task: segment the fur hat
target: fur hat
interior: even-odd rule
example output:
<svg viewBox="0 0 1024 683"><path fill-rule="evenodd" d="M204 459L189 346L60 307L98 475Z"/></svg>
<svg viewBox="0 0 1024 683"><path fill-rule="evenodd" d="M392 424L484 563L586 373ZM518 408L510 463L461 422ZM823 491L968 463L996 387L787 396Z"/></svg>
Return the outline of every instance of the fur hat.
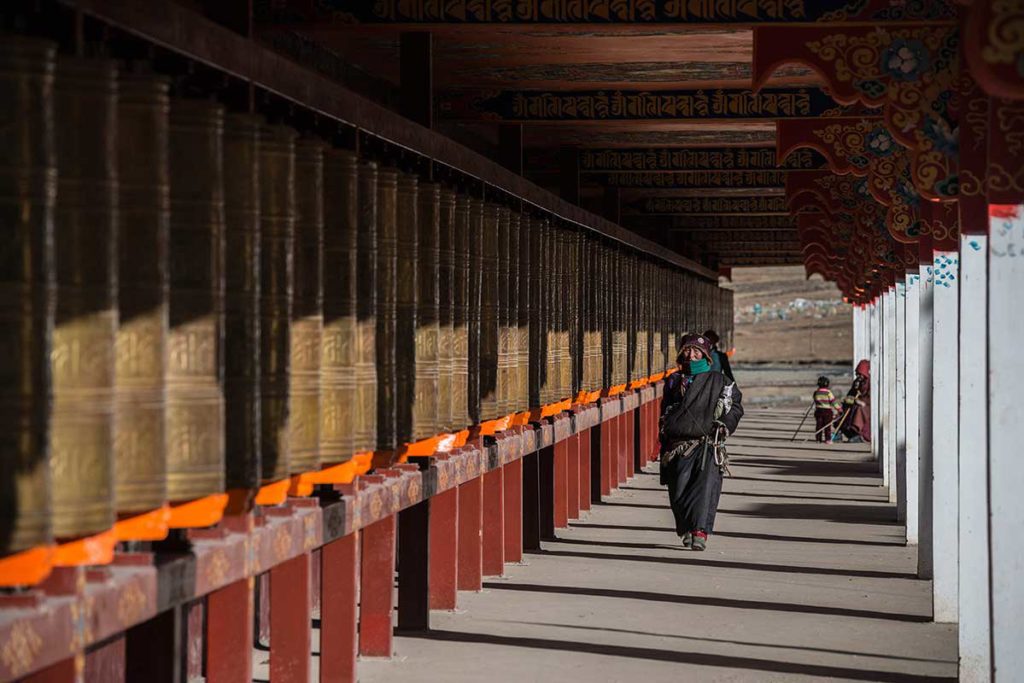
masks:
<svg viewBox="0 0 1024 683"><path fill-rule="evenodd" d="M706 359L710 361L712 358L711 353L711 344L709 339L705 335L691 334L687 334L681 339L679 354L681 355L684 349L691 347L698 349L703 353Z"/></svg>

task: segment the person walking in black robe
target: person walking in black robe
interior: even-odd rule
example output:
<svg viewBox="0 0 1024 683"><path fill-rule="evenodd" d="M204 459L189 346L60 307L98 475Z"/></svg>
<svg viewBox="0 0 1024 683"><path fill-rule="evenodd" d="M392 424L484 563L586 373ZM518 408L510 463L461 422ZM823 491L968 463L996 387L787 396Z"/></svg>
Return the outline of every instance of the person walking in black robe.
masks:
<svg viewBox="0 0 1024 683"><path fill-rule="evenodd" d="M743 414L742 395L736 384L722 373L711 370L711 345L704 335L685 335L677 360L679 371L668 378L663 399L660 434L661 446L661 482L668 486L670 505L674 515L677 534L682 538L683 545L698 550L705 550L708 535L713 529L722 486L722 476L726 463L721 460L718 445L724 443L725 437L734 432Z"/></svg>

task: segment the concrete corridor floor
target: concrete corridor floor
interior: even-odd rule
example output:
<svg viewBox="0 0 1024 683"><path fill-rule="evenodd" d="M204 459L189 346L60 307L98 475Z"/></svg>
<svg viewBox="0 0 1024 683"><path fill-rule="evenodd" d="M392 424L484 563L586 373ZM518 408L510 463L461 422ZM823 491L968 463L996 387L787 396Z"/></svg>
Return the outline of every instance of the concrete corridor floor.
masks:
<svg viewBox="0 0 1024 683"><path fill-rule="evenodd" d="M481 594L460 593L459 611L432 613L432 633L395 638L395 659L359 661L360 681L602 681L789 680L833 679L890 681L956 679L956 626L930 623L930 583L915 578L916 551L903 545L903 534L865 446L826 446L788 441L803 411L752 408L729 444L733 476L726 480L714 537L705 553L683 550L674 532L665 494L653 464L568 529L557 530L558 541L546 542L542 552L528 554L524 565L507 566L504 578L487 578Z"/></svg>

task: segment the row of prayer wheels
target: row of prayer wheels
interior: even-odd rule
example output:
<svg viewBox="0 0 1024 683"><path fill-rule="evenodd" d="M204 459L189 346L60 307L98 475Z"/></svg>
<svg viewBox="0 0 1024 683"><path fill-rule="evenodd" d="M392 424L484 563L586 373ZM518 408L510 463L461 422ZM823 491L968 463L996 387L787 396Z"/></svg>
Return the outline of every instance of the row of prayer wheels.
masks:
<svg viewBox="0 0 1024 683"><path fill-rule="evenodd" d="M164 77L119 70L114 62L65 57L47 42L7 36L0 44L0 349L0 459L3 465L0 555L105 531L119 518L223 492L248 491L350 460L357 453L393 454L406 444L645 378L673 364L672 338L726 312L715 285L509 201L493 201L431 182L246 113L232 113L216 102L172 97Z"/></svg>

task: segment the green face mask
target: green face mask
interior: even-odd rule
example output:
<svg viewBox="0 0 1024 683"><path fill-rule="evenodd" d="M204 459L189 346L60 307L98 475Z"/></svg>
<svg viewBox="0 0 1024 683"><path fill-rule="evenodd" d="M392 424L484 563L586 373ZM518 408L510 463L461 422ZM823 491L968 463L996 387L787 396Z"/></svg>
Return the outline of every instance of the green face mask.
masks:
<svg viewBox="0 0 1024 683"><path fill-rule="evenodd" d="M688 362L689 366L689 375L696 375L711 371L711 365L707 359L702 359L698 360L692 360Z"/></svg>

